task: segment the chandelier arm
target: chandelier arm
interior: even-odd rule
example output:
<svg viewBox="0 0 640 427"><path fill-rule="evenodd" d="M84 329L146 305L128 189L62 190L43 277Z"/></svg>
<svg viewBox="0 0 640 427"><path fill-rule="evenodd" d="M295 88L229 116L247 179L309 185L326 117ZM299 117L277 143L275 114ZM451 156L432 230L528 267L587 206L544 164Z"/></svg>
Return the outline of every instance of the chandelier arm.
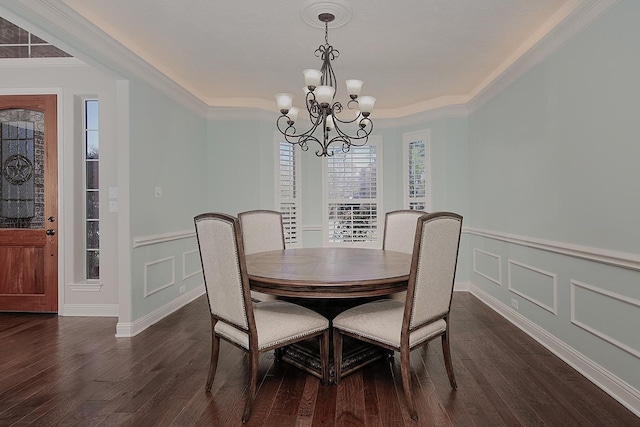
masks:
<svg viewBox="0 0 640 427"><path fill-rule="evenodd" d="M310 141L318 143L319 147L315 152L317 157L330 157L334 155L336 149L331 145L340 143L343 152L348 152L351 146L361 146L366 144L373 129L373 122L369 116L376 98L367 99L366 113L358 114L352 119L343 120L337 117L345 109L339 101L334 102L337 92L336 77L331 62L340 56L339 51L329 44L328 37L328 22L333 21L334 15L330 13L324 13L317 16L325 25L325 43L321 45L313 53L322 60L319 80L310 79L314 83L307 83L307 92L305 96L305 102L311 125L310 129L299 134L294 126L297 110L292 114L293 122L288 115L290 110L286 108L286 100L281 105L278 99L280 111L284 113L277 120L277 127L288 143L299 145L303 151L308 150L308 145ZM328 91L323 88L322 97L323 103L321 104L317 101L315 88L318 83L322 86L329 86L333 88L333 96L330 102L324 101ZM352 110L359 106L356 94L350 94L351 100L346 104L347 108ZM356 124L354 135L350 135L341 129L341 125ZM314 136L318 127L322 127L322 136ZM289 99L289 109L291 106L291 99ZM330 137L335 132L336 136Z"/></svg>

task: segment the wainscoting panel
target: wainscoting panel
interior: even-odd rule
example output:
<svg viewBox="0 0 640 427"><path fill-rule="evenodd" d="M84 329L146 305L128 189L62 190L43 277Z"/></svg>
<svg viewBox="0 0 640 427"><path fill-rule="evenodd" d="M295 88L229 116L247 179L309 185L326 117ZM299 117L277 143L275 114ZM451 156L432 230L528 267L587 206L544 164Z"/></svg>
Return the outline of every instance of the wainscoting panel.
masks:
<svg viewBox="0 0 640 427"><path fill-rule="evenodd" d="M557 293L558 295L557 282L557 275L532 266L508 259L508 289L512 292L550 312L556 315L558 314Z"/></svg>
<svg viewBox="0 0 640 427"><path fill-rule="evenodd" d="M144 298L175 284L175 257L171 256L166 258L160 259L150 262L145 263L144 268Z"/></svg>
<svg viewBox="0 0 640 427"><path fill-rule="evenodd" d="M501 256L475 248L473 250L473 271L477 274L494 283L502 287L501 262Z"/></svg>
<svg viewBox="0 0 640 427"><path fill-rule="evenodd" d="M619 348L640 359L640 334L637 330L640 326L640 301L635 299L614 293L598 287L575 280L571 280L571 323L597 336L607 342Z"/></svg>
<svg viewBox="0 0 640 427"><path fill-rule="evenodd" d="M198 249L193 251L183 252L183 279L184 280L202 273L202 266Z"/></svg>

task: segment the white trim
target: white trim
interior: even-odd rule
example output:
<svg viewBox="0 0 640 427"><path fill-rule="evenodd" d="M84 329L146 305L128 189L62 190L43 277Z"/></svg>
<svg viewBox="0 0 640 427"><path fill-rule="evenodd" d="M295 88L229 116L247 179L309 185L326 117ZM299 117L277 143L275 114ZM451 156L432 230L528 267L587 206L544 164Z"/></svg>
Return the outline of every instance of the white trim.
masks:
<svg viewBox="0 0 640 427"><path fill-rule="evenodd" d="M134 237L133 242L133 248L137 248L150 245L169 242L169 241L178 240L182 239L195 237L196 235L194 230L185 230L181 231L150 235Z"/></svg>
<svg viewBox="0 0 640 427"><path fill-rule="evenodd" d="M541 239L501 232L478 229L470 227L466 227L462 232L477 236L510 243L574 257L600 263L633 270L640 271L640 255L623 252L607 250L585 246Z"/></svg>
<svg viewBox="0 0 640 427"><path fill-rule="evenodd" d="M502 281L501 256L496 254L491 253L474 247L473 252L473 272L498 285L498 286L502 286ZM487 274L480 272L476 267L476 252L481 253L493 258L496 258L498 263L498 279L492 277Z"/></svg>
<svg viewBox="0 0 640 427"><path fill-rule="evenodd" d="M76 58L70 57L59 57L55 58L3 58L0 64L0 68L31 68L54 67L90 67L88 64Z"/></svg>
<svg viewBox="0 0 640 427"><path fill-rule="evenodd" d="M94 283L89 282L87 283L79 283L71 284L67 285L70 291L75 292L99 292L103 286L103 284L98 282Z"/></svg>
<svg viewBox="0 0 640 427"><path fill-rule="evenodd" d="M143 297L146 298L151 295L169 287L175 284L175 256L170 256L165 258L164 258L145 263L144 266L144 288ZM148 273L149 267L158 264L164 263L169 261L171 264L171 277L170 281L150 291L148 289Z"/></svg>
<svg viewBox="0 0 640 427"><path fill-rule="evenodd" d="M205 293L205 289L204 284L200 284L195 288L183 294L161 307L151 312L132 322L118 322L116 326L116 337L133 337L159 321L193 301Z"/></svg>
<svg viewBox="0 0 640 427"><path fill-rule="evenodd" d="M117 304L65 304L63 316L94 317L118 317L118 313L119 309Z"/></svg>
<svg viewBox="0 0 640 427"><path fill-rule="evenodd" d="M470 292L484 303L568 364L635 414L640 417L640 391L578 351L511 308L472 283L470 283Z"/></svg>
<svg viewBox="0 0 640 427"><path fill-rule="evenodd" d="M591 285L573 279L570 280L571 288L571 323L579 327L609 343L625 351L639 359L640 359L640 349L635 349L608 335L576 319L575 314L576 303L575 298L575 288L578 287L589 290L593 292L640 308L640 300L622 295Z"/></svg>
<svg viewBox="0 0 640 427"><path fill-rule="evenodd" d="M308 226L303 226L302 229L303 232L322 232L323 230L323 229L322 225L306 225Z"/></svg>
<svg viewBox="0 0 640 427"><path fill-rule="evenodd" d="M507 260L508 268L508 289L512 292L546 310L556 315L558 314L557 309L557 275L532 266L509 259ZM548 277L552 278L553 288L553 305L550 306L512 287L511 272L511 265L515 265L532 271Z"/></svg>
<svg viewBox="0 0 640 427"><path fill-rule="evenodd" d="M203 272L202 268L199 269L190 273L186 273L186 262L187 256L193 254L197 254L199 257L199 250L193 250L191 251L183 252L182 260L183 272L182 279L183 281L189 278L199 274ZM202 266L201 265L200 262L198 265Z"/></svg>

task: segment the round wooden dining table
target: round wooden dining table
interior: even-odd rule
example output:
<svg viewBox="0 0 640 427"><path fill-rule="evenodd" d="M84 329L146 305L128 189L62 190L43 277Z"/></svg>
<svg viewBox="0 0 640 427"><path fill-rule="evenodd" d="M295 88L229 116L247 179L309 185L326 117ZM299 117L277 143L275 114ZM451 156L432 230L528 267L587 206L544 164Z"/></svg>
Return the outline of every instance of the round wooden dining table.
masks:
<svg viewBox="0 0 640 427"><path fill-rule="evenodd" d="M321 248L296 248L256 253L245 256L250 286L252 290L274 295L307 298L343 298L383 296L405 290L408 282L411 263L411 254L376 249L319 247Z"/></svg>
<svg viewBox="0 0 640 427"><path fill-rule="evenodd" d="M411 266L411 254L375 249L349 248L324 248L300 248L254 253L245 257L250 285L252 290L287 298L293 298L295 302L317 311L331 320L340 312L371 299L406 290ZM345 337L341 372L343 376L378 360L389 357L393 353L379 347ZM277 357L302 369L320 378L321 374L319 352L315 340L301 342L285 347ZM332 359L329 367L331 382L335 382L335 370Z"/></svg>

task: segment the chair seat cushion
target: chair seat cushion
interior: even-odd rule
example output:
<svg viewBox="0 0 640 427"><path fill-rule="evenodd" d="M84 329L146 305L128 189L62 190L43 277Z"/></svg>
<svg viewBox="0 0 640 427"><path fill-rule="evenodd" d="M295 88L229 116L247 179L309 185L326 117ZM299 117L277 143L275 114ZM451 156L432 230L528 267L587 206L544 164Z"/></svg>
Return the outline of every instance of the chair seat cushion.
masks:
<svg viewBox="0 0 640 427"><path fill-rule="evenodd" d="M333 327L360 336L383 343L396 349L400 349L400 338L405 306L404 302L393 300L385 299L368 303L346 310L333 319ZM414 331L410 335L409 344L411 348L441 333L446 330L446 323L442 318Z"/></svg>
<svg viewBox="0 0 640 427"><path fill-rule="evenodd" d="M329 322L326 318L312 310L289 302L277 300L254 303L254 315L258 338L258 348L262 349L277 345L284 342L304 337L324 330L329 327ZM215 327L215 333L239 345L245 349L249 349L249 343L248 334L219 320Z"/></svg>

